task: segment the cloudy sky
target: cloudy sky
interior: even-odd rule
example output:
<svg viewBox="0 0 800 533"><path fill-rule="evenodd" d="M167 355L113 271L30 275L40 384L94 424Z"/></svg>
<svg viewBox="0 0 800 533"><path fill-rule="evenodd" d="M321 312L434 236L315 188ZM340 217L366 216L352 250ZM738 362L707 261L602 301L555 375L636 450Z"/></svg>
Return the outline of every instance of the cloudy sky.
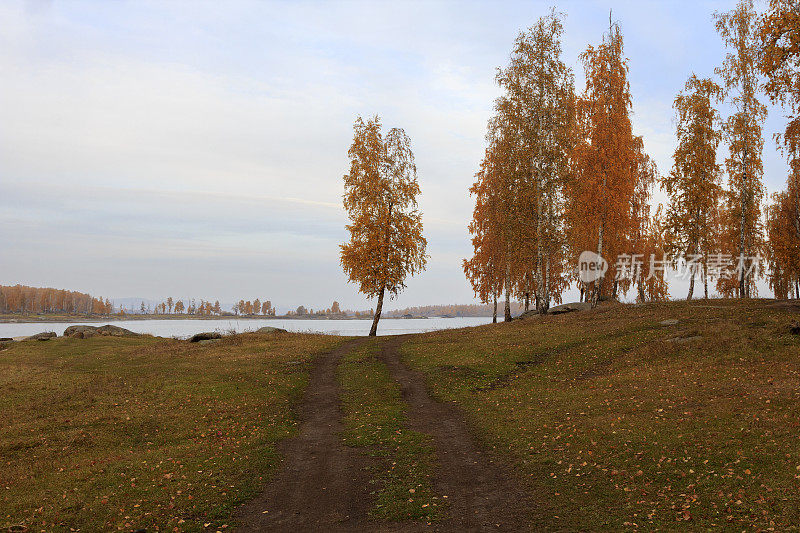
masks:
<svg viewBox="0 0 800 533"><path fill-rule="evenodd" d="M326 308L334 298L350 309L369 305L345 279L338 264L338 244L346 239L341 197L354 118L379 113L386 127L403 127L413 140L422 191L421 203L430 256L429 266L389 308L430 303L468 303L474 300L459 263L471 253L467 229L473 204L467 192L483 151L485 127L497 89L493 80L495 68L506 63L515 34L547 12L552 2L78 2L1 2L0 8L0 283L68 288L111 297L196 297L227 302L268 297L283 310L301 305ZM597 44L608 25L609 6L622 28L630 69L635 128L663 172L668 171L675 142L671 103L689 75L711 76L725 53L710 18L715 11L731 9L733 2L667 1L559 2L558 9L566 13L565 57L582 85L578 57L588 44ZM787 169L770 138L784 124L780 109L773 109L766 125L765 182L770 193L784 186Z"/></svg>

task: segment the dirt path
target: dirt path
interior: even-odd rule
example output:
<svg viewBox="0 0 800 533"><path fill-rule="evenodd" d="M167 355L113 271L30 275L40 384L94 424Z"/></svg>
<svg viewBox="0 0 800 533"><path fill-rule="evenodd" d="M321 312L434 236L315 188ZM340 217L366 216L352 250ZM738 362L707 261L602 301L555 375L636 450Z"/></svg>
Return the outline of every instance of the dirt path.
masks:
<svg viewBox="0 0 800 533"><path fill-rule="evenodd" d="M280 469L263 494L244 506L237 512L236 519L241 524L238 531L343 531L374 530L366 519L371 505L369 476L365 469L369 464L369 458L358 450L344 446L339 435L343 428L336 369L341 357L360 344L363 338L347 343L318 359L312 371L301 413L302 425L298 436L283 442L279 448L285 458Z"/></svg>
<svg viewBox="0 0 800 533"><path fill-rule="evenodd" d="M374 498L368 468L375 461L362 450L345 446L339 434L343 429L339 387L336 370L342 356L362 343L364 339L349 342L318 359L311 375L301 414L302 425L298 436L283 442L280 449L285 458L280 469L263 494L240 508L236 515L240 531L485 531L521 531L527 529L528 496L503 466L480 448L469 433L463 415L455 406L434 401L429 395L422 375L405 367L400 361L398 349L403 337L395 337L384 343L381 358L401 386L411 428L434 437L438 466L434 482L436 492L447 497L449 504L449 518L431 525L419 523L389 523L368 517Z"/></svg>
<svg viewBox="0 0 800 533"><path fill-rule="evenodd" d="M505 465L479 446L469 431L463 414L455 405L435 401L429 394L422 374L406 367L400 360L398 349L404 337L397 336L385 343L381 355L393 378L401 385L403 398L409 405L408 416L412 429L431 435L435 441L438 469L434 482L436 492L448 497L449 506L448 519L435 525L433 529L441 531L524 531L529 529L528 515L531 503L529 494L517 481Z"/></svg>

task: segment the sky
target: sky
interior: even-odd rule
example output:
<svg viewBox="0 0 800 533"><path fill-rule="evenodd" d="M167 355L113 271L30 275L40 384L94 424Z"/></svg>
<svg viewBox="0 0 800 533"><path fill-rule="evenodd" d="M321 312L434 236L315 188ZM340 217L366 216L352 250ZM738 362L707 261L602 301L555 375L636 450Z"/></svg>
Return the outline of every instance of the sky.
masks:
<svg viewBox="0 0 800 533"><path fill-rule="evenodd" d="M336 299L344 308L363 309L373 306L346 279L339 264L339 245L347 239L341 199L354 118L378 114L386 128L403 127L413 142L421 189L420 203L430 256L427 271L407 281L407 288L388 308L441 303L473 303L473 295L460 264L472 252L467 230L474 202L468 192L483 153L486 124L499 91L493 79L497 68L506 65L515 36L549 11L554 2L145 2L70 2L0 2L0 283L73 289L113 298L199 298L229 302L259 298L271 300L281 312L299 306L326 308ZM733 1L594 1L557 2L556 8L565 14L564 60L575 72L577 89L583 86L579 55L588 45L600 43L610 12L622 29L630 70L634 128L663 173L668 173L675 144L672 101L691 73L711 77L726 52L713 26L712 13L732 9ZM765 126L765 184L770 194L785 187L787 168L771 137L786 123L781 110L773 107ZM671 296L682 297L686 290L680 282L671 285Z"/></svg>

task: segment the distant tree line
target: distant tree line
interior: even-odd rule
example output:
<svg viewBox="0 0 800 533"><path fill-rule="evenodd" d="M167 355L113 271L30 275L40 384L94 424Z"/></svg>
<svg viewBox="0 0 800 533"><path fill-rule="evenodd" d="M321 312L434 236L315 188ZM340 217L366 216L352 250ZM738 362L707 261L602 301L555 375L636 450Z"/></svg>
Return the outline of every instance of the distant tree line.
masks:
<svg viewBox="0 0 800 533"><path fill-rule="evenodd" d="M109 314L113 312L113 307L109 299L95 298L89 294L61 289L29 287L17 284L13 286L0 286L0 313L19 313L54 314L58 313L77 314Z"/></svg>

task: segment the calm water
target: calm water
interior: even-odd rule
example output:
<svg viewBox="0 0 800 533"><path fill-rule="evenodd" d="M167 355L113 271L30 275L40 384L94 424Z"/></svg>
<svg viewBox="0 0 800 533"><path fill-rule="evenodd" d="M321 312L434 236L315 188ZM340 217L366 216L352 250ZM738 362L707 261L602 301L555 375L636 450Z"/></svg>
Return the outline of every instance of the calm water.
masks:
<svg viewBox="0 0 800 533"><path fill-rule="evenodd" d="M239 332L253 331L263 326L272 326L296 332L313 332L349 336L368 335L372 320L303 320L281 319L249 319L241 320L230 318L215 320L145 320L113 321L107 322L139 333L144 333L165 337L187 337L200 332L211 331L226 332L232 330ZM378 329L378 335L386 335L427 332L436 330L474 326L490 323L491 317L465 317L461 318L399 319L381 319ZM77 324L102 325L105 322L62 322L54 323L41 322L37 323L0 323L0 337L14 337L25 336L47 331L54 331L60 336L68 326Z"/></svg>

